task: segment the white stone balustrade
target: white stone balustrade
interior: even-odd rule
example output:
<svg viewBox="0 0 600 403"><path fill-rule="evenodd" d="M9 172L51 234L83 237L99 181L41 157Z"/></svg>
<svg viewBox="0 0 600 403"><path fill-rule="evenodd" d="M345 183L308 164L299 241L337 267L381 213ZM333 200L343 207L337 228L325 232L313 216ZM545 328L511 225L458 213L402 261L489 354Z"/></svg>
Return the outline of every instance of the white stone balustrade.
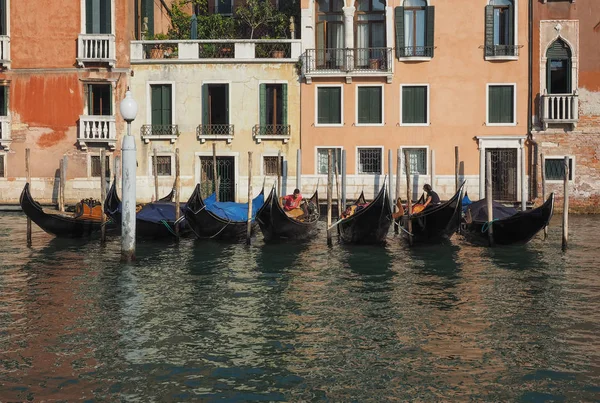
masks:
<svg viewBox="0 0 600 403"><path fill-rule="evenodd" d="M102 143L107 144L110 149L114 150L116 142L116 120L114 115L103 116L81 115L79 121L78 141L80 146L85 151L88 143Z"/></svg>
<svg viewBox="0 0 600 403"><path fill-rule="evenodd" d="M0 35L0 65L2 65L8 68L10 67L11 56L10 55L10 37L6 35Z"/></svg>
<svg viewBox="0 0 600 403"><path fill-rule="evenodd" d="M548 129L548 124L572 124L574 128L579 120L579 113L578 109L579 105L577 91L572 94L546 94L542 95L542 122L544 126L544 130Z"/></svg>
<svg viewBox="0 0 600 403"><path fill-rule="evenodd" d="M115 36L110 34L80 34L78 38L77 62L82 68L87 63L106 63L113 67L115 66L116 60L116 53Z"/></svg>
<svg viewBox="0 0 600 403"><path fill-rule="evenodd" d="M0 148L9 149L10 145L12 141L11 134L11 123L10 116L0 116Z"/></svg>

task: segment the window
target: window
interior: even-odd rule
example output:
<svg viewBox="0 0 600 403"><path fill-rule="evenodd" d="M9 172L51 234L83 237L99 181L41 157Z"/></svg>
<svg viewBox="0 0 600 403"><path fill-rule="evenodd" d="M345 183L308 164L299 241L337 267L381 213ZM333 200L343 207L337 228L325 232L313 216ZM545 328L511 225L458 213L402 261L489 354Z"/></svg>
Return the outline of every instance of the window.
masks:
<svg viewBox="0 0 600 403"><path fill-rule="evenodd" d="M263 176L278 176L280 172L283 173L283 157L275 156L263 156Z"/></svg>
<svg viewBox="0 0 600 403"><path fill-rule="evenodd" d="M287 84L260 84L259 88L260 104L260 118L261 134L281 134L288 132L281 126L287 126Z"/></svg>
<svg viewBox="0 0 600 403"><path fill-rule="evenodd" d="M561 39L556 39L548 49L546 53L547 61L547 78L546 76L547 92L550 94L569 94L572 92L571 79L572 78L571 71L571 51L569 46Z"/></svg>
<svg viewBox="0 0 600 403"><path fill-rule="evenodd" d="M172 125L172 88L171 84L154 84L150 85L151 93L151 125Z"/></svg>
<svg viewBox="0 0 600 403"><path fill-rule="evenodd" d="M150 39L154 38L154 0L135 0L135 32L137 40Z"/></svg>
<svg viewBox="0 0 600 403"><path fill-rule="evenodd" d="M360 124L382 124L383 122L382 93L383 89L381 86L358 86L357 91L358 96L357 103L358 114L357 123Z"/></svg>
<svg viewBox="0 0 600 403"><path fill-rule="evenodd" d="M382 167L383 163L382 159L383 150L380 148L357 148L357 155L358 162L357 173L360 174L382 174Z"/></svg>
<svg viewBox="0 0 600 403"><path fill-rule="evenodd" d="M0 86L0 116L8 116L8 87L9 86L5 85L4 86ZM0 134L0 138L2 138L1 133Z"/></svg>
<svg viewBox="0 0 600 403"><path fill-rule="evenodd" d="M216 125L229 125L229 84L203 84L202 88L203 94L202 116L203 124Z"/></svg>
<svg viewBox="0 0 600 403"><path fill-rule="evenodd" d="M100 156L91 156L90 160L91 170L91 177L100 177L101 175L101 163ZM105 160L105 176L106 178L110 178L111 174L110 167L110 157L106 155Z"/></svg>
<svg viewBox="0 0 600 403"><path fill-rule="evenodd" d="M433 57L434 49L434 32L435 10L433 6L427 6L426 0L404 0L402 7L396 7L395 11L396 27L396 55L398 58L409 57Z"/></svg>
<svg viewBox="0 0 600 403"><path fill-rule="evenodd" d="M157 176L172 176L172 159L170 155L157 155ZM151 165L152 163L151 170L153 176L154 174L154 156L151 156Z"/></svg>
<svg viewBox="0 0 600 403"><path fill-rule="evenodd" d="M515 124L515 85L488 85L488 119L487 124Z"/></svg>
<svg viewBox="0 0 600 403"><path fill-rule="evenodd" d="M485 11L485 56L518 56L517 49L515 45L515 20L513 0L491 0Z"/></svg>
<svg viewBox="0 0 600 403"><path fill-rule="evenodd" d="M564 181L565 171L564 157L551 157L553 158L545 157L545 174L546 180ZM573 159L569 157L569 171L568 180L571 181L573 180Z"/></svg>
<svg viewBox="0 0 600 403"><path fill-rule="evenodd" d="M86 34L111 34L111 0L85 0L86 26Z"/></svg>
<svg viewBox="0 0 600 403"><path fill-rule="evenodd" d="M322 68L338 69L345 65L345 50L343 16L342 8L344 4L343 0L317 0L317 4L316 41L316 61L317 67Z"/></svg>
<svg viewBox="0 0 600 403"><path fill-rule="evenodd" d="M401 123L404 124L427 125L429 120L428 105L428 86L406 86L402 85L402 97L401 101L402 107L402 118Z"/></svg>
<svg viewBox="0 0 600 403"><path fill-rule="evenodd" d="M355 44L356 48L355 55L355 67L366 67L373 68L373 66L382 67L381 64L387 62L387 54L384 49L386 45L385 32L385 4L384 0L356 0L357 6L355 16Z"/></svg>
<svg viewBox="0 0 600 403"><path fill-rule="evenodd" d="M112 115L112 88L110 84L88 84L87 88L88 94L88 115L94 116L103 115Z"/></svg>
<svg viewBox="0 0 600 403"><path fill-rule="evenodd" d="M332 164L334 171L337 166L338 173L342 172L341 171L341 154L342 148L338 147L333 147L329 148L317 148L317 174L328 174L328 151L332 150Z"/></svg>
<svg viewBox="0 0 600 403"><path fill-rule="evenodd" d="M6 0L0 0L0 35L8 35L7 22L7 11Z"/></svg>
<svg viewBox="0 0 600 403"><path fill-rule="evenodd" d="M410 174L427 175L427 157L428 155L427 148L407 148L402 150L402 159L405 156L404 151L405 149L408 153L408 159ZM402 167L402 171L406 173L405 165L403 162Z"/></svg>
<svg viewBox="0 0 600 403"><path fill-rule="evenodd" d="M317 87L317 124L322 125L342 125L342 87Z"/></svg>
<svg viewBox="0 0 600 403"><path fill-rule="evenodd" d="M5 154L0 154L0 178L4 178L6 176L5 169L5 158L6 158Z"/></svg>
<svg viewBox="0 0 600 403"><path fill-rule="evenodd" d="M233 8L233 0L215 0L215 14L230 15L232 14Z"/></svg>

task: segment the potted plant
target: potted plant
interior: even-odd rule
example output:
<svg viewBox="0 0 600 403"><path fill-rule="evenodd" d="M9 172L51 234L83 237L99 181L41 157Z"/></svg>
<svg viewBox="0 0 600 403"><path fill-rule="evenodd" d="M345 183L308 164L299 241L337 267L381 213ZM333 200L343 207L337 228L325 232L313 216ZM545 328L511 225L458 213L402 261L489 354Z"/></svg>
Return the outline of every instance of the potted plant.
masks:
<svg viewBox="0 0 600 403"><path fill-rule="evenodd" d="M155 59L157 59L164 58L165 52L165 50L163 44L154 44L150 50L150 58ZM164 40L168 39L167 35L162 33L158 33L154 35L154 40Z"/></svg>

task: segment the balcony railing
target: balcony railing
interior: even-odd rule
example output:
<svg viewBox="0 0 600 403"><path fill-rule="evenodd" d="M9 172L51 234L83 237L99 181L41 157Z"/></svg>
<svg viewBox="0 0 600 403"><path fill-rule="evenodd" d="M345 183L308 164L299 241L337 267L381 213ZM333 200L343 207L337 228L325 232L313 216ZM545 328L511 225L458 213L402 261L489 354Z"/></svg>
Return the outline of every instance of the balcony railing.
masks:
<svg viewBox="0 0 600 403"><path fill-rule="evenodd" d="M9 149L10 145L12 141L11 134L11 123L10 116L0 116L0 148Z"/></svg>
<svg viewBox="0 0 600 403"><path fill-rule="evenodd" d="M189 40L167 41L152 40L131 42L131 63L180 63L184 62L211 63L246 62L257 61L267 63L296 63L301 54L301 41L280 39L245 40L240 39L230 40Z"/></svg>
<svg viewBox="0 0 600 403"><path fill-rule="evenodd" d="M485 57L515 57L519 56L519 50L520 46L516 45L485 45L484 47Z"/></svg>
<svg viewBox="0 0 600 403"><path fill-rule="evenodd" d="M87 63L91 63L95 64L100 63L107 63L113 68L116 62L115 36L110 34L80 34L78 38L78 48L77 61L79 66L82 67Z"/></svg>
<svg viewBox="0 0 600 403"><path fill-rule="evenodd" d="M146 125L142 125L141 130L141 136L143 141L147 144L151 140L168 140L173 144L179 135L178 125L164 125L148 124Z"/></svg>
<svg viewBox="0 0 600 403"><path fill-rule="evenodd" d="M291 125L271 124L267 124L265 125L255 125L252 130L254 139L259 143L263 140L281 140L285 143L287 143L291 137Z"/></svg>
<svg viewBox="0 0 600 403"><path fill-rule="evenodd" d="M197 137L202 144L207 140L225 140L230 144L232 140L234 135L234 124L201 124L196 128Z"/></svg>
<svg viewBox="0 0 600 403"><path fill-rule="evenodd" d="M313 75L346 75L356 73L360 75L376 74L381 73L391 74L392 70L392 48L360 48L354 49L332 48L324 48L322 49L309 49L304 53L303 62L303 72L305 76L309 77Z"/></svg>
<svg viewBox="0 0 600 403"><path fill-rule="evenodd" d="M396 49L397 54L395 55L399 58L432 58L433 54L434 46L406 46L404 47L400 47Z"/></svg>
<svg viewBox="0 0 600 403"><path fill-rule="evenodd" d="M88 143L106 143L110 149L114 150L116 142L116 132L115 115L81 115L79 121L78 143L83 150L87 150Z"/></svg>
<svg viewBox="0 0 600 403"><path fill-rule="evenodd" d="M541 119L545 130L547 129L549 124L571 124L575 127L579 119L578 102L578 94L576 92L572 94L546 94L542 95L542 117Z"/></svg>
<svg viewBox="0 0 600 403"><path fill-rule="evenodd" d="M9 67L11 59L10 54L10 37L6 35L0 35L0 64L6 67Z"/></svg>

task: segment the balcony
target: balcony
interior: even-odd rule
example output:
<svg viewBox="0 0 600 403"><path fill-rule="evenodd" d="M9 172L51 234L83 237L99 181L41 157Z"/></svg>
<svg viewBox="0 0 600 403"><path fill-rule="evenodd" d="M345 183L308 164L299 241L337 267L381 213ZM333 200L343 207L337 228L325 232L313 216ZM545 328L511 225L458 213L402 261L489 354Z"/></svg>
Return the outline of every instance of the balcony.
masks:
<svg viewBox="0 0 600 403"><path fill-rule="evenodd" d="M313 77L324 77L345 76L347 82L351 82L351 78L357 76L380 76L387 77L388 82L391 82L393 61L392 58L392 48L363 48L353 49L331 48L325 48L323 49L309 49L304 53L302 61L303 73L306 78L307 83L311 83Z"/></svg>
<svg viewBox="0 0 600 403"><path fill-rule="evenodd" d="M141 137L145 144L148 144L150 140L169 140L172 145L179 135L178 125L164 125L148 124L141 127Z"/></svg>
<svg viewBox="0 0 600 403"><path fill-rule="evenodd" d="M523 46L519 45L483 45L484 51L485 60L518 60L519 52L519 48Z"/></svg>
<svg viewBox="0 0 600 403"><path fill-rule="evenodd" d="M408 46L396 48L396 56L399 60L404 61L427 61L433 59L434 47L432 46Z"/></svg>
<svg viewBox="0 0 600 403"><path fill-rule="evenodd" d="M255 125L252 130L254 139L259 143L263 140L280 140L286 143L290 140L291 136L291 125L269 124L266 125Z"/></svg>
<svg viewBox="0 0 600 403"><path fill-rule="evenodd" d="M252 40L239 39L225 40L178 40L174 41L162 40L131 41L131 64L202 63L291 63L296 64L301 54L301 40L274 39Z"/></svg>
<svg viewBox="0 0 600 403"><path fill-rule="evenodd" d="M107 144L110 150L114 150L116 142L116 132L115 115L81 115L79 121L78 142L82 150L87 150L88 144L91 143L100 143Z"/></svg>
<svg viewBox="0 0 600 403"><path fill-rule="evenodd" d="M11 134L11 123L10 116L0 116L0 148L5 148L3 149L8 150L12 141Z"/></svg>
<svg viewBox="0 0 600 403"><path fill-rule="evenodd" d="M544 130L548 130L548 125L553 124L571 124L575 130L579 118L578 103L578 95L576 91L572 94L545 94L541 96L542 106L541 110L542 114L541 120L543 125Z"/></svg>
<svg viewBox="0 0 600 403"><path fill-rule="evenodd" d="M10 37L6 35L0 35L0 65L1 65L6 68L10 68L11 59L10 56Z"/></svg>
<svg viewBox="0 0 600 403"><path fill-rule="evenodd" d="M79 34L78 41L77 62L80 67L83 67L87 64L91 64L95 65L100 64L107 64L114 68L116 61L115 36L110 34Z"/></svg>
<svg viewBox="0 0 600 403"><path fill-rule="evenodd" d="M207 139L208 140L226 140L229 145L232 141L234 136L234 124L201 124L196 128L197 137L201 143L205 143Z"/></svg>

